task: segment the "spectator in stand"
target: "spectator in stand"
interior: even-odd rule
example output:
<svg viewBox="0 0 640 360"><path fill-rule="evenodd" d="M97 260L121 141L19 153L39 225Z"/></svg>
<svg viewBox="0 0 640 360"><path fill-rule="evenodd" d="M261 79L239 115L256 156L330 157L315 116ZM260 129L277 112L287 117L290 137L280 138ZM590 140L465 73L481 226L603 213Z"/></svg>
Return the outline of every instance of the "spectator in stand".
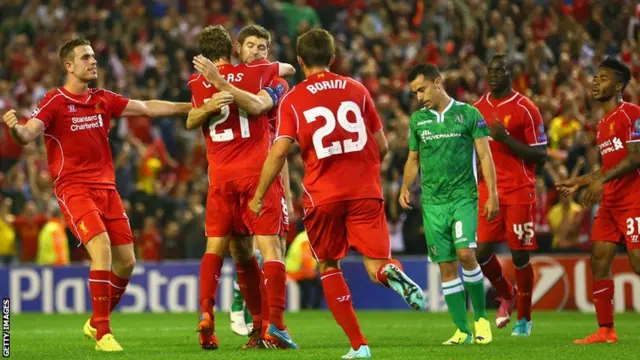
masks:
<svg viewBox="0 0 640 360"><path fill-rule="evenodd" d="M69 251L69 246L64 224L60 210L57 209L53 212L51 217L43 227L38 237L38 248L36 262L39 265L50 265L61 266L68 265L70 256Z"/></svg>
<svg viewBox="0 0 640 360"><path fill-rule="evenodd" d="M9 265L17 262L16 232L13 227L14 217L11 213L12 201L10 198L3 198L0 195L0 265Z"/></svg>

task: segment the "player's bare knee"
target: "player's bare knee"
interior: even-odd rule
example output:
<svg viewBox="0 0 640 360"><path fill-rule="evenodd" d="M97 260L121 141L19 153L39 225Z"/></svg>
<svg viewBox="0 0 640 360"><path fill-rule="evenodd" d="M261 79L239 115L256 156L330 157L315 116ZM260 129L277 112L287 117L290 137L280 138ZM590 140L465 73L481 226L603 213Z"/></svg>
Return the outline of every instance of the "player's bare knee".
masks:
<svg viewBox="0 0 640 360"><path fill-rule="evenodd" d="M369 277L372 282L377 283L379 282L377 278L377 272L380 267L388 261L387 259L376 259L365 257L363 258L364 262L365 268Z"/></svg>
<svg viewBox="0 0 640 360"><path fill-rule="evenodd" d="M132 256L133 257L119 260L121 261L114 261L112 265L114 271L117 275L127 277L131 275L136 265L136 259Z"/></svg>
<svg viewBox="0 0 640 360"><path fill-rule="evenodd" d="M104 232L95 236L86 243L85 247L91 259L91 268L94 270L111 270L112 258L110 240L106 232Z"/></svg>
<svg viewBox="0 0 640 360"><path fill-rule="evenodd" d="M331 270L339 270L340 268L339 260L324 260L326 261L318 262L318 267L319 271L321 274Z"/></svg>
<svg viewBox="0 0 640 360"><path fill-rule="evenodd" d="M640 250L630 250L629 253L629 259L633 269L636 274L640 275Z"/></svg>
<svg viewBox="0 0 640 360"><path fill-rule="evenodd" d="M223 257L229 247L229 241L228 237L207 237L207 243L205 253L217 255Z"/></svg>
<svg viewBox="0 0 640 360"><path fill-rule="evenodd" d="M443 262L438 264L439 266L441 276L441 280L443 283L446 282L454 280L458 278L458 270L457 263L456 261L452 261L450 262Z"/></svg>
<svg viewBox="0 0 640 360"><path fill-rule="evenodd" d="M599 257L592 253L590 260L591 266L592 275L594 280L602 280L608 278L610 271L609 266L609 262L606 257L602 256Z"/></svg>
<svg viewBox="0 0 640 360"><path fill-rule="evenodd" d="M232 256L236 263L245 263L251 260L254 255L253 240L251 237L243 237L235 240L236 241L231 242L229 248Z"/></svg>
<svg viewBox="0 0 640 360"><path fill-rule="evenodd" d="M260 235L256 236L259 248L263 257L264 261L274 261L272 260L282 261L284 256L281 246L280 242L277 236L273 235Z"/></svg>
<svg viewBox="0 0 640 360"><path fill-rule="evenodd" d="M457 251L457 256L458 260L464 269L468 270L472 270L478 268L478 263L474 249L462 249Z"/></svg>
<svg viewBox="0 0 640 360"><path fill-rule="evenodd" d="M511 251L513 263L517 268L521 268L525 266L529 263L530 259L530 255L528 251L519 251L513 250Z"/></svg>

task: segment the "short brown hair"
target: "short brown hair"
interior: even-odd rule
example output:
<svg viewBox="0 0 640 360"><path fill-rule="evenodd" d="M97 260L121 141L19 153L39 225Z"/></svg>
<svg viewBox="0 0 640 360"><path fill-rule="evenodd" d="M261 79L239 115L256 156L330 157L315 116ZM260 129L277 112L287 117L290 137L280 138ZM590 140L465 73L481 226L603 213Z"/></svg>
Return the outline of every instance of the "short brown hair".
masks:
<svg viewBox="0 0 640 360"><path fill-rule="evenodd" d="M237 41L243 46L245 40L249 37L254 36L260 39L265 39L267 42L267 46L270 46L271 42L271 34L263 27L259 25L254 24L248 25L242 28L238 35Z"/></svg>
<svg viewBox="0 0 640 360"><path fill-rule="evenodd" d="M329 66L332 57L335 53L335 46L333 36L327 31L323 29L313 29L299 36L297 43L297 55L301 57L306 67L325 66L323 67Z"/></svg>
<svg viewBox="0 0 640 360"><path fill-rule="evenodd" d="M212 61L215 61L221 59L230 59L231 55L232 47L231 37L225 28L219 24L215 26L208 26L204 29L202 31L199 38L198 47L198 51L204 56Z"/></svg>
<svg viewBox="0 0 640 360"><path fill-rule="evenodd" d="M91 45L89 41L85 39L81 38L76 38L65 42L59 50L58 57L59 62L61 67L66 71L64 64L65 61L72 59L75 54L74 49L79 46Z"/></svg>

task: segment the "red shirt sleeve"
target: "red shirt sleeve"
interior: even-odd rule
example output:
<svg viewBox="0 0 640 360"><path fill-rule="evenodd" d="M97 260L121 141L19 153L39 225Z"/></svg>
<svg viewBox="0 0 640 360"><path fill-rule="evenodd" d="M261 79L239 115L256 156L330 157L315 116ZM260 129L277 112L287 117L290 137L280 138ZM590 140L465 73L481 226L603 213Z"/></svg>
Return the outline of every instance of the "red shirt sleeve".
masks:
<svg viewBox="0 0 640 360"><path fill-rule="evenodd" d="M283 78L279 77L276 77L272 79L272 81L267 85L273 88L275 88L279 86L282 86L284 90L282 93L285 94L289 91L289 85L287 81Z"/></svg>
<svg viewBox="0 0 640 360"><path fill-rule="evenodd" d="M52 92L45 95L38 105L33 111L30 118L35 118L43 122L45 126L45 129L47 129L53 120L58 110L56 102L58 95L63 96L56 92Z"/></svg>
<svg viewBox="0 0 640 360"><path fill-rule="evenodd" d="M631 111L628 111L627 115L629 118L630 124L628 134L627 142L640 142L640 107L633 107Z"/></svg>
<svg viewBox="0 0 640 360"><path fill-rule="evenodd" d="M548 143L543 120L540 112L536 105L528 99L526 99L518 104L523 107L523 124L525 137L528 145L544 145Z"/></svg>
<svg viewBox="0 0 640 360"><path fill-rule="evenodd" d="M107 100L107 105L112 117L119 117L128 104L130 99L117 94L110 91L104 90L105 96L106 102Z"/></svg>
<svg viewBox="0 0 640 360"><path fill-rule="evenodd" d="M187 85L191 92L191 99L192 107L197 108L201 106L202 105L201 96L198 96L197 91L198 93L198 87L196 86L199 75L192 74L190 78Z"/></svg>
<svg viewBox="0 0 640 360"><path fill-rule="evenodd" d="M363 118L368 129L373 133L383 130L383 124L381 119L376 109L373 101L371 97L369 92L363 87L364 91L363 112Z"/></svg>
<svg viewBox="0 0 640 360"><path fill-rule="evenodd" d="M285 96L278 109L277 124L276 136L276 140L281 137L288 137L292 139L296 140L299 130L299 122L297 113L290 100Z"/></svg>

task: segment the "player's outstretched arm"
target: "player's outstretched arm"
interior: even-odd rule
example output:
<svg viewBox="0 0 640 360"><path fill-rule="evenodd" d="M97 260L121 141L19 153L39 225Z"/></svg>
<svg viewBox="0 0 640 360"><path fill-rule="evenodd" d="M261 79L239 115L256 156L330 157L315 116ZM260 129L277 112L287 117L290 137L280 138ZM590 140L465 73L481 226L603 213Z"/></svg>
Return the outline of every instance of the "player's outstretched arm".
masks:
<svg viewBox="0 0 640 360"><path fill-rule="evenodd" d="M281 63L280 61L279 66L279 76L282 77L290 76L295 75L296 71L295 67L293 65L286 63Z"/></svg>
<svg viewBox="0 0 640 360"><path fill-rule="evenodd" d="M181 103L158 100L141 101L131 99L121 114L122 117L126 117L145 116L150 117L171 116L188 114L192 107L190 103Z"/></svg>
<svg viewBox="0 0 640 360"><path fill-rule="evenodd" d="M45 131L45 126L43 122L36 118L32 118L24 125L19 124L16 114L16 110L12 109L4 114L3 120L7 125L9 127L11 135L20 145L25 145L39 137Z"/></svg>
<svg viewBox="0 0 640 360"><path fill-rule="evenodd" d="M233 102L233 96L227 92L218 92L209 99L205 101L204 105L198 108L193 108L189 111L186 123L186 128L190 130L202 126L208 117L224 111L229 111L228 107L224 108Z"/></svg>
<svg viewBox="0 0 640 360"><path fill-rule="evenodd" d="M257 214L259 214L262 207L265 194L270 187L277 176L281 171L284 165L290 148L293 143L293 139L288 137L280 137L273 145L263 166L259 183L254 196L249 205L251 211Z"/></svg>
<svg viewBox="0 0 640 360"><path fill-rule="evenodd" d="M414 183L417 177L419 168L419 152L410 150L407 161L405 164L403 178L403 183L400 192L400 196L399 201L401 206L405 209L411 209L411 192L410 190Z"/></svg>
<svg viewBox="0 0 640 360"><path fill-rule="evenodd" d="M491 220L497 216L499 211L497 180L496 172L487 136L481 137L474 140L475 149L478 154L481 164L483 175L485 179L489 193L489 198L484 206L484 211L483 216L487 216L487 220Z"/></svg>
<svg viewBox="0 0 640 360"><path fill-rule="evenodd" d="M532 145L530 146L517 140L508 134L503 123L497 119L490 125L490 132L493 139L506 145L514 154L528 162L542 165L547 159L547 145Z"/></svg>

